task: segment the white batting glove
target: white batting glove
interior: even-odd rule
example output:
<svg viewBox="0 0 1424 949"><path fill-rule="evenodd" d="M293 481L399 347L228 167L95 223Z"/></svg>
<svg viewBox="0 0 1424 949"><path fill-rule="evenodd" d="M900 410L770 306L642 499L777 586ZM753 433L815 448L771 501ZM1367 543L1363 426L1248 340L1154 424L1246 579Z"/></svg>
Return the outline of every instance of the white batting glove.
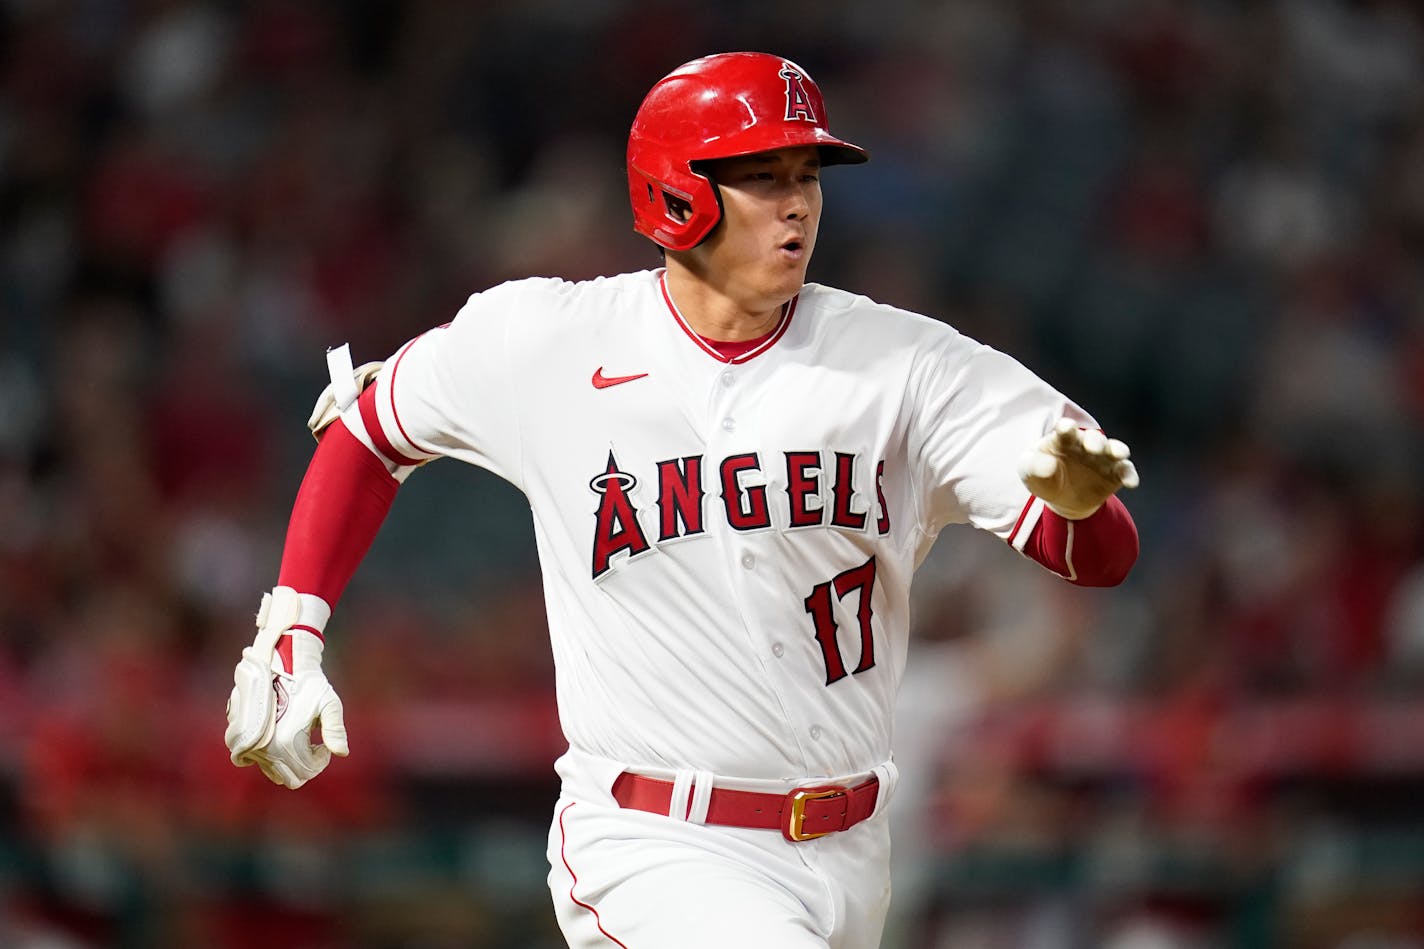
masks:
<svg viewBox="0 0 1424 949"><path fill-rule="evenodd" d="M314 629L322 629L330 610L316 597L302 597L294 589L280 586L264 595L257 619L258 632L253 644L244 649L234 675L235 684L228 703L225 739L233 763L241 768L256 764L270 781L295 790L324 770L333 755L345 756L349 753L341 700L321 670L322 638L314 632L294 626L305 617ZM286 636L291 640L291 668L287 667L277 645ZM315 616L303 617L304 608Z"/></svg>
<svg viewBox="0 0 1424 949"><path fill-rule="evenodd" d="M1135 488L1139 483L1138 473L1129 458L1130 450L1123 441L1107 437L1100 431L1081 428L1072 418L1059 418L1051 432L1042 439L1037 447L1023 456L1019 464L1019 474L1025 486L1054 512L1067 519L1080 520L1092 515L1120 488Z"/></svg>

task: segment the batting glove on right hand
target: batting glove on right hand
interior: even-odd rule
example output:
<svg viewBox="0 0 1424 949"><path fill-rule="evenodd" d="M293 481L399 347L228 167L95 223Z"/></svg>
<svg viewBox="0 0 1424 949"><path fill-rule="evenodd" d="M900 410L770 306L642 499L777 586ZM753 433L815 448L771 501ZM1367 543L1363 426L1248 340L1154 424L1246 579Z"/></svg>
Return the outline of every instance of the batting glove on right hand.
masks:
<svg viewBox="0 0 1424 949"><path fill-rule="evenodd" d="M349 752L341 701L321 670L322 638L306 628L294 628L302 614L302 598L294 589L279 586L264 596L257 619L258 633L253 644L245 648L234 674L235 684L228 702L225 739L233 763L241 768L255 764L270 781L295 790L327 768L332 755L346 756ZM277 646L283 637L291 639L290 666Z"/></svg>
<svg viewBox="0 0 1424 949"><path fill-rule="evenodd" d="M1120 488L1135 488L1139 483L1138 473L1129 458L1130 450L1123 441L1106 437L1101 431L1080 428L1074 419L1065 417L1059 419L1050 433L1035 448L1020 459L1019 474L1025 486L1054 512L1069 520L1080 520L1092 515Z"/></svg>

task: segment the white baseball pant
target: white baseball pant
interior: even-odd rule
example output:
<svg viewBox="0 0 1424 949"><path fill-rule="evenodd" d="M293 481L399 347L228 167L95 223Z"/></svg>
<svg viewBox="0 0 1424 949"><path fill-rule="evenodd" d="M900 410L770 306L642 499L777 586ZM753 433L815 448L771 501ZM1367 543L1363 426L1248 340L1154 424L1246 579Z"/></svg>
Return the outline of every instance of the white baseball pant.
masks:
<svg viewBox="0 0 1424 949"><path fill-rule="evenodd" d="M896 778L893 764L876 769L883 787L873 816L846 830L812 840L792 842L773 830L708 825L620 807L611 794L612 782L624 768L618 763L572 751L558 762L565 788L555 808L549 838L549 884L559 924L571 949L867 949L878 946L890 898L888 821L884 811ZM736 781L741 789L791 790L789 785ZM856 785L866 774L806 782Z"/></svg>

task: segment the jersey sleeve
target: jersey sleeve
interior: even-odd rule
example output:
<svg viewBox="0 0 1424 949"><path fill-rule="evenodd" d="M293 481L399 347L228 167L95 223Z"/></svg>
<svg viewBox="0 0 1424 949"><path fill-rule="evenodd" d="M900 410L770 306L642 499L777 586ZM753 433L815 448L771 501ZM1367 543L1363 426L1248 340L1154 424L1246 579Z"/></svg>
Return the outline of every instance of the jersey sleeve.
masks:
<svg viewBox="0 0 1424 949"><path fill-rule="evenodd" d="M915 462L923 530L932 536L949 523L967 523L996 535L1020 548L1043 510L1017 476L1018 457L1033 447L1061 416L1073 417L1081 426L1098 427L1090 416L1012 357L955 333L922 353L912 385L911 452Z"/></svg>
<svg viewBox="0 0 1424 949"><path fill-rule="evenodd" d="M523 292L519 283L506 283L470 297L451 323L432 329L404 344L384 365L374 384L358 404L362 423L374 448L396 466L410 466L448 455L481 466L519 486L521 457L519 414L514 385L516 370L509 357L511 326L519 314Z"/></svg>

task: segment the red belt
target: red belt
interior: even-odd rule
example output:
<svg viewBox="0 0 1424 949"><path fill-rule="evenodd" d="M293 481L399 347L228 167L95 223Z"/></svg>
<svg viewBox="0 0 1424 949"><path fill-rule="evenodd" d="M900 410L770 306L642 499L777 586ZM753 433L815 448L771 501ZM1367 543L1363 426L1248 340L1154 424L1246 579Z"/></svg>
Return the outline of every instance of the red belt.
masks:
<svg viewBox="0 0 1424 949"><path fill-rule="evenodd" d="M847 829L868 818L875 809L879 787L878 778L873 776L855 787L828 785L797 788L783 794L754 792L723 788L713 788L708 806L706 823L756 829L778 829L789 841L804 841ZM624 772L614 782L611 793L621 807L668 815L674 786L672 782Z"/></svg>

